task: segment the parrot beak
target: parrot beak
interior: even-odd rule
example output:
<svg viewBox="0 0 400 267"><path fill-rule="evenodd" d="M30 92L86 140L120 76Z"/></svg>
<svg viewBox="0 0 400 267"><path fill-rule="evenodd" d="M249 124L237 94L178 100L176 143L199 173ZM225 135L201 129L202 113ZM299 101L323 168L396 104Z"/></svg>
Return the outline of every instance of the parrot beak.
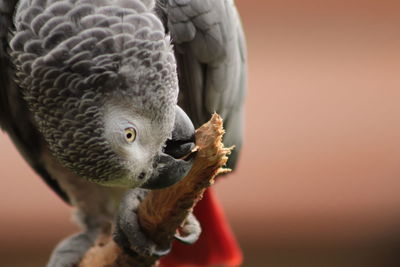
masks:
<svg viewBox="0 0 400 267"><path fill-rule="evenodd" d="M153 175L140 187L148 189L158 189L170 186L181 180L181 179L187 175L193 165L194 159L193 153L184 160L182 158L190 153L195 146L195 130L192 122L185 112L178 106L176 106L175 123L171 139L167 140L164 151L159 154L155 162L155 169Z"/></svg>

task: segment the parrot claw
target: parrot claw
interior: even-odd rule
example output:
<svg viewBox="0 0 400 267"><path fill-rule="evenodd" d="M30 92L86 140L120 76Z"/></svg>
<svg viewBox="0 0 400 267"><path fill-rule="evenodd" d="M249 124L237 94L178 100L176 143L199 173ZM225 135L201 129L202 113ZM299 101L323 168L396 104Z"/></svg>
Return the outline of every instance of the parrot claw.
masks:
<svg viewBox="0 0 400 267"><path fill-rule="evenodd" d="M171 246L167 247L161 247L145 235L140 226L137 216L137 209L140 203L144 198L148 191L146 190L137 188L129 190L122 200L117 220L116 227L114 234L114 241L129 254L138 254L144 256L161 257L168 254L171 250Z"/></svg>
<svg viewBox="0 0 400 267"><path fill-rule="evenodd" d="M179 241L186 244L191 244L195 243L198 239L201 233L201 229L200 224L193 214L191 212L186 219L183 225L178 231L175 235L174 237Z"/></svg>

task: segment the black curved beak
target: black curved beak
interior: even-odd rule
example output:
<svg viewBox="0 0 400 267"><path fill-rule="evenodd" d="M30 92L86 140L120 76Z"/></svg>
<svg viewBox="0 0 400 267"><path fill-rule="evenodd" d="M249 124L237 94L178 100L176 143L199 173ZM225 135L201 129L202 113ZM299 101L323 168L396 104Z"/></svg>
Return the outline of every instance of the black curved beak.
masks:
<svg viewBox="0 0 400 267"><path fill-rule="evenodd" d="M171 139L167 140L166 145L163 152L158 155L155 161L155 169L152 175L141 187L148 189L158 189L170 186L179 181L189 173L194 161L193 153L185 159L181 159L190 153L195 146L195 130L192 122L185 112L178 106L176 106L175 123Z"/></svg>

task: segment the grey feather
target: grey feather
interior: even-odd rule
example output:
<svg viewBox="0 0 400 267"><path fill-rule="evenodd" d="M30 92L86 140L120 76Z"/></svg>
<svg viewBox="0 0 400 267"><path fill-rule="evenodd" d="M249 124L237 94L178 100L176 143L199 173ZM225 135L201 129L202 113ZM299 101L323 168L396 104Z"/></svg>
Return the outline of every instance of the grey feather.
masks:
<svg viewBox="0 0 400 267"><path fill-rule="evenodd" d="M180 97L179 102L197 127L206 122L213 112L217 112L223 117L226 130L224 143L229 146L235 144L236 148L228 161L228 166L234 168L242 142L243 130L243 110L246 80L246 50L241 22L232 0L158 0L158 13L171 34L175 49L179 73Z"/></svg>

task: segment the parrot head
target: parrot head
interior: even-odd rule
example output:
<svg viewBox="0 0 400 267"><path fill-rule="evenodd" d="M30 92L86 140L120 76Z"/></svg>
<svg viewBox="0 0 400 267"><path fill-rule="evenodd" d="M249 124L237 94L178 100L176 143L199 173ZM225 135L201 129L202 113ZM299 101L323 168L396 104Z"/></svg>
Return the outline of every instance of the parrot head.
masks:
<svg viewBox="0 0 400 267"><path fill-rule="evenodd" d="M180 158L189 155L194 146L194 136L195 130L191 121L184 111L176 104L178 88L176 68L174 59L170 52L160 52L159 56L149 67L146 60L140 60L136 57L131 57L121 63L117 71L108 73L105 79L101 79L104 73L92 73L86 79L84 93L80 98L70 97L71 105L61 114L58 120L48 119L39 121L43 132L55 157L77 174L93 182L109 186L154 188L162 188L173 184L183 178L191 168L193 161L192 157L186 160ZM154 63L159 65L161 71L151 67Z"/></svg>
<svg viewBox="0 0 400 267"><path fill-rule="evenodd" d="M136 1L122 5L112 1L79 1L73 5L67 1L39 1L21 4L14 20L16 27L10 42L10 55L16 70L15 79L30 110L34 121L45 142L55 158L62 164L83 178L101 184L113 186L158 188L168 186L181 179L191 167L192 161L179 159L189 153L194 145L194 128L192 122L177 105L178 82L174 52L170 41L161 22L151 9Z"/></svg>

